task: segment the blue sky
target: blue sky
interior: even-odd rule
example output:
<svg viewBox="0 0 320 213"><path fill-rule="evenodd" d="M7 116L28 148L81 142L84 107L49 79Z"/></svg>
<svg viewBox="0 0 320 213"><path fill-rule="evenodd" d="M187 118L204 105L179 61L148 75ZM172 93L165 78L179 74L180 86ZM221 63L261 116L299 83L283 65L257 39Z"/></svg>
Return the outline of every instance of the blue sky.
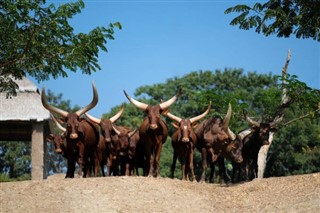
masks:
<svg viewBox="0 0 320 213"><path fill-rule="evenodd" d="M275 36L266 37L262 34L258 34L253 30L245 31L229 24L236 14L223 14L226 8L242 3L249 4L257 1L235 1L231 0L221 1L216 0L206 1L119 1L94 0L85 2L85 8L70 21L76 32L87 32L97 26L106 26L110 23L119 21L122 25L122 30L115 30L115 39L107 43L108 53L100 52L99 57L99 63L102 69L91 75L86 75L70 73L68 78L60 78L38 83L34 81L40 89L44 87L51 90L56 94L63 93L63 99L70 100L72 105L86 106L92 99L92 80L96 84L99 95L99 101L96 107L89 112L98 118L104 113L109 112L111 108L124 102L128 102L123 93L124 88L132 97L135 90L141 86L159 83L165 83L168 78L181 77L193 71L206 70L214 71L218 69L231 68L243 68L245 72L254 71L258 73L269 73L280 75L289 48L292 55L288 73L292 75L297 75L299 80L304 82L312 88L320 89L320 43L311 39L279 38ZM51 2L67 3L70 1L48 1Z"/></svg>

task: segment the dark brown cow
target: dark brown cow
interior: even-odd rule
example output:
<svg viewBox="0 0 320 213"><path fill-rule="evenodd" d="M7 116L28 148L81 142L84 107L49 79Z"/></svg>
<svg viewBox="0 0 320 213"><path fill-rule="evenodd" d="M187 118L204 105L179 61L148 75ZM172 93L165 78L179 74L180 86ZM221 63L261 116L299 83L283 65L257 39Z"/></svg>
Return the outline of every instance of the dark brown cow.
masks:
<svg viewBox="0 0 320 213"><path fill-rule="evenodd" d="M66 129L62 126L60 124L54 116L50 112L50 115L53 121L60 130L62 131L61 134L50 134L48 138L47 139L54 144L55 150L55 152L58 154L62 154L65 158L64 153L65 155L66 145L66 137L65 135Z"/></svg>
<svg viewBox="0 0 320 213"><path fill-rule="evenodd" d="M217 161L211 161L211 160L210 156L208 160L210 162L210 166L211 170L209 180L210 182L214 182L214 180L215 164L218 163L219 168L220 182L229 182L230 180L229 176L228 176L226 171L224 159L228 159L229 160L236 163L242 163L243 161L242 150L243 146L242 141L245 136L251 133L251 130L245 130L236 135L231 134L231 139L229 136L229 139L222 143L218 142L213 144L212 147L214 151L214 153L217 157Z"/></svg>
<svg viewBox="0 0 320 213"><path fill-rule="evenodd" d="M105 147L105 149L103 153L99 153L99 158L103 160L102 164L104 161L107 165L107 176L109 176L113 173L117 173L119 172L113 170L112 163L115 158L116 158L116 149L118 141L118 137L113 128L114 123L120 118L124 111L124 105L122 105L120 109L115 115L110 118L96 118L87 113L85 113L85 114L89 120L99 125L100 127L101 134L103 138L103 143L104 141L105 145L99 145L99 147Z"/></svg>
<svg viewBox="0 0 320 213"><path fill-rule="evenodd" d="M95 125L80 117L82 115L89 110L96 106L98 99L97 91L94 83L92 83L93 91L93 99L90 104L74 113L68 112L48 104L45 93L45 88L42 89L42 94L41 94L43 106L52 113L56 113L64 118L64 122L66 123L66 137L67 143L66 154L68 163L68 167L67 171L66 178L73 178L75 169L75 162L77 161L79 165L79 169L78 176L82 176L82 169L84 168L83 178L89 176L90 172L94 167L94 157L98 142L99 142L99 132Z"/></svg>
<svg viewBox="0 0 320 213"><path fill-rule="evenodd" d="M269 138L270 134L273 134L276 130L276 126L283 120L283 116L277 119L270 123L265 123L257 122L251 119L245 114L245 118L251 127L251 133L245 137L242 141L243 145L242 154L244 159L242 165L234 164L234 172L237 177L235 181L242 181L241 174L241 167L243 166L245 170L245 181L251 180L257 177L258 170L258 166L257 162L260 149L263 145L269 145Z"/></svg>
<svg viewBox="0 0 320 213"><path fill-rule="evenodd" d="M175 102L180 94L180 91L174 96L170 99L164 102L154 106L143 103L136 100L132 98L124 91L127 98L131 103L141 110L145 111L146 115L139 129L140 140L144 149L144 154L146 162L146 171L149 177L153 176L158 177L160 176L160 168L159 164L160 160L160 156L163 144L166 140L168 135L168 128L166 122L162 120L160 116L162 112Z"/></svg>
<svg viewBox="0 0 320 213"><path fill-rule="evenodd" d="M120 166L120 175L124 175L128 176L131 175L130 166L132 167L132 156L129 155L130 142L130 138L134 136L137 131L137 129L136 129L132 131L128 128L126 127L117 126L113 126L114 131L115 131L118 136L118 140L117 142L118 146L116 148L116 154L115 165L112 166L116 167L118 171L118 166Z"/></svg>
<svg viewBox="0 0 320 213"><path fill-rule="evenodd" d="M200 183L201 182L205 181L205 175L208 162L215 162L221 154L221 149L218 147L227 142L228 139L235 140L235 135L228 127L232 111L230 103L226 116L224 120L221 117L217 116L207 119L203 121L195 128L195 132L197 136L197 143L196 148L201 152L202 162L202 171L200 179Z"/></svg>
<svg viewBox="0 0 320 213"><path fill-rule="evenodd" d="M211 106L211 101L206 111L200 115L194 117L189 119L183 119L170 113L171 112L166 112L163 114L178 123L177 124L173 124L176 129L171 138L172 142L173 152L173 160L171 166L171 178L173 178L177 159L178 157L181 164L182 176L182 180L189 180L189 174L191 177L191 182L196 180L194 172L193 158L194 154L194 149L198 140L194 131L194 124L198 121L205 117L209 113Z"/></svg>

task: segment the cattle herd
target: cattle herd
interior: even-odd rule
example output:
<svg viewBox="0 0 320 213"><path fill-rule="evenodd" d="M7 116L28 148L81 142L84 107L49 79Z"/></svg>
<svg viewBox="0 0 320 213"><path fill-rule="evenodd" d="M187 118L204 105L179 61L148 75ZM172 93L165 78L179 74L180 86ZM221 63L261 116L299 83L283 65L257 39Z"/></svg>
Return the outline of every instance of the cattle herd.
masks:
<svg viewBox="0 0 320 213"><path fill-rule="evenodd" d="M231 160L233 167L232 181L251 180L257 176L257 160L260 147L269 143L269 134L273 134L282 117L271 123L263 123L254 121L247 116L245 118L249 125L248 129L235 134L229 127L232 111L230 103L225 118L214 116L197 123L210 112L211 102L202 114L189 118L181 118L169 112L169 108L180 96L180 90L171 98L156 105L149 105L135 100L124 91L125 97L136 107L144 111L145 116L138 130L114 124L121 116L124 110L123 104L117 114L108 119L96 118L88 114L89 110L96 106L98 99L97 90L93 82L93 99L90 104L74 113L65 111L49 104L46 99L45 88L42 89L41 99L44 107L51 112L52 119L57 126L61 130L61 134L50 134L49 141L53 142L56 152L63 155L67 162L66 178L73 178L78 163L78 177L84 177L97 176L100 169L102 176L133 175L139 175L139 168L142 168L143 176L160 177L160 159L162 147L168 137L168 126L161 116L165 116L174 121L173 125L176 129L171 136L173 151L173 159L170 171L173 179L177 159L181 162L182 179L202 182L206 180L206 170L209 163L211 169L210 182L212 182L215 163L218 163L221 179L225 181L231 181L226 172L224 159ZM196 178L194 168L194 152L196 148L201 154L202 171L200 177ZM57 119L53 114L59 115ZM107 174L104 173L106 165Z"/></svg>

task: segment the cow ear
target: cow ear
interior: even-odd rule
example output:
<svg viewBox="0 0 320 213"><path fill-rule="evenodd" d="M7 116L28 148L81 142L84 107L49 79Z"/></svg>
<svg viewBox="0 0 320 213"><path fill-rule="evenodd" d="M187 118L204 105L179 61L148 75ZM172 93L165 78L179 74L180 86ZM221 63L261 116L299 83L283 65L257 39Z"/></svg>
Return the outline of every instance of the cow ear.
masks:
<svg viewBox="0 0 320 213"><path fill-rule="evenodd" d="M192 126L192 128L196 128L198 125L198 123L193 123Z"/></svg>
<svg viewBox="0 0 320 213"><path fill-rule="evenodd" d="M276 128L271 128L270 131L273 132L277 132L279 130Z"/></svg>
<svg viewBox="0 0 320 213"><path fill-rule="evenodd" d="M171 125L177 129L179 128L178 124L175 122L170 123L173 124Z"/></svg>

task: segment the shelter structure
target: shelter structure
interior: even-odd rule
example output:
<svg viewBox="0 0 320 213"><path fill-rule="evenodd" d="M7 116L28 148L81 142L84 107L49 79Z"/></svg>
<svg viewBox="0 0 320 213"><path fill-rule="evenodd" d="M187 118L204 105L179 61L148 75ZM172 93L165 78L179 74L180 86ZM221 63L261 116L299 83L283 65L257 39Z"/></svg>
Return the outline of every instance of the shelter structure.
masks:
<svg viewBox="0 0 320 213"><path fill-rule="evenodd" d="M31 141L31 176L33 180L45 179L47 174L46 170L47 148L45 139L50 133L50 128L49 124L50 114L43 106L41 102L41 96L39 90L33 82L26 78L22 78L24 79L15 81L19 86L19 91L17 91L17 96L9 98L6 97L6 93L0 93L0 141L6 141L10 142L15 141Z"/></svg>

